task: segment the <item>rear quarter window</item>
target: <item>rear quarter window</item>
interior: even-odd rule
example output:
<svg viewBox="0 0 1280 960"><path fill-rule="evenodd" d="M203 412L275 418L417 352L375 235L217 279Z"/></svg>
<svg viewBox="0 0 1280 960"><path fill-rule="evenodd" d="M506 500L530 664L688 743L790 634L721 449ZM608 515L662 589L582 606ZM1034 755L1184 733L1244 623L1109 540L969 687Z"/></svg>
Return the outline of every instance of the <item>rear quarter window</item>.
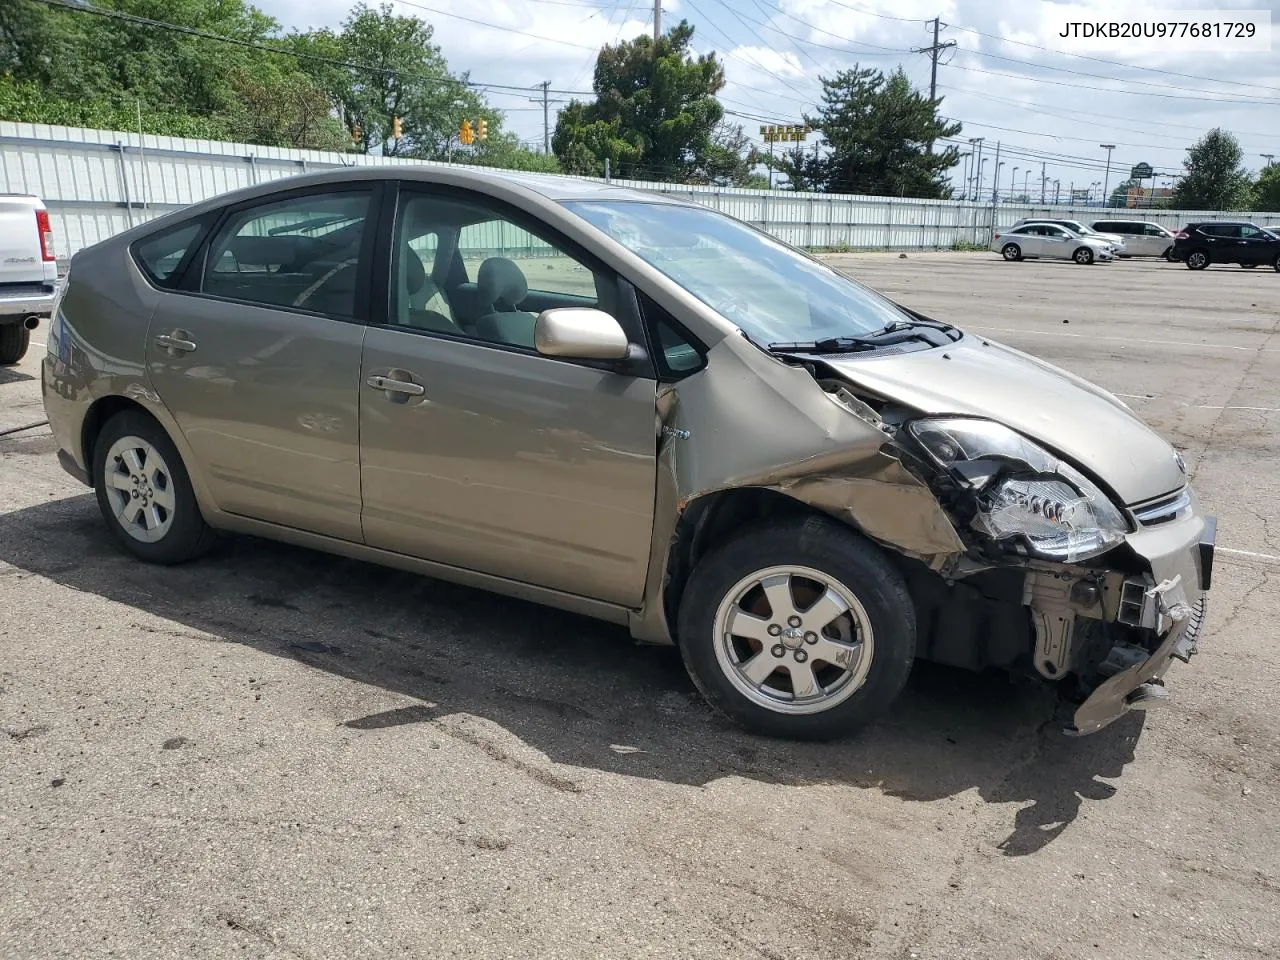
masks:
<svg viewBox="0 0 1280 960"><path fill-rule="evenodd" d="M196 247L206 225L200 220L179 225L137 241L132 248L135 259L153 284L171 289L177 286L180 276L180 270L191 251Z"/></svg>

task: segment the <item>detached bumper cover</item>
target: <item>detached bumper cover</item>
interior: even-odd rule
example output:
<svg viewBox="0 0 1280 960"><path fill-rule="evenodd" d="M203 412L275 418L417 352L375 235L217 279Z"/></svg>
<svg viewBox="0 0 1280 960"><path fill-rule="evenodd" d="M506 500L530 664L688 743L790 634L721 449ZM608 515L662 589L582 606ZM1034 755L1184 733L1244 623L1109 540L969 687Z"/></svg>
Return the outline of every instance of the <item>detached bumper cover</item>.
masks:
<svg viewBox="0 0 1280 960"><path fill-rule="evenodd" d="M1100 684L1076 711L1069 734L1082 735L1095 732L1133 709L1142 709L1165 698L1163 675L1174 658L1187 663L1196 652L1207 614L1207 593L1211 579L1216 527L1215 518L1193 515L1188 520L1194 523L1193 535L1189 537L1187 529L1162 531L1156 536L1137 535L1129 542L1142 554L1143 546L1164 548L1148 554L1157 583L1147 594L1154 607L1159 645L1149 657L1115 674ZM1169 550L1171 536L1183 541Z"/></svg>

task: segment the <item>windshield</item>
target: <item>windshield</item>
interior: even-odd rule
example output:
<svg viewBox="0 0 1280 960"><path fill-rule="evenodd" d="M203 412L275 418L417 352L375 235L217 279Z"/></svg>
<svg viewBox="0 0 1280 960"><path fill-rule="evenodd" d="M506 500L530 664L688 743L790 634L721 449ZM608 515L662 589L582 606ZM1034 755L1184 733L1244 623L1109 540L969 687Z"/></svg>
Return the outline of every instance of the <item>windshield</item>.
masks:
<svg viewBox="0 0 1280 960"><path fill-rule="evenodd" d="M758 344L819 340L877 332L894 323L910 322L914 319L872 291L751 227L709 209L662 203L569 201L563 205L622 244L741 329Z"/></svg>

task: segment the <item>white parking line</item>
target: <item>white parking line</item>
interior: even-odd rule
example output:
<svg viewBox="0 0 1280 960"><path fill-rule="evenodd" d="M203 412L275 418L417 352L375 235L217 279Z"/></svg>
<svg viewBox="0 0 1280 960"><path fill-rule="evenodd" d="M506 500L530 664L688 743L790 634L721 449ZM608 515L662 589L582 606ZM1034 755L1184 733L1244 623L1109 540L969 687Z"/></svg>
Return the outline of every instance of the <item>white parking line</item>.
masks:
<svg viewBox="0 0 1280 960"><path fill-rule="evenodd" d="M1043 331L1018 328L1004 328L965 324L968 329L993 331L1007 333L1052 336L1118 342L1130 344L1144 344L1186 346L1207 349L1229 349L1247 352L1254 352L1261 348L1257 347L1170 340L1141 339L1125 337L1112 337L1056 331Z"/></svg>
<svg viewBox="0 0 1280 960"><path fill-rule="evenodd" d="M1225 554L1241 556L1257 559L1280 563L1280 556L1231 548L1217 547L1216 552Z"/></svg>
<svg viewBox="0 0 1280 960"><path fill-rule="evenodd" d="M1190 409L1211 410L1246 411L1270 413L1280 412L1280 407L1272 407L1237 405L1194 405L1183 402L1177 402L1176 405ZM1123 393L1114 393L1115 396L1125 399L1133 399L1143 401L1149 401L1161 399L1153 395L1135 395Z"/></svg>

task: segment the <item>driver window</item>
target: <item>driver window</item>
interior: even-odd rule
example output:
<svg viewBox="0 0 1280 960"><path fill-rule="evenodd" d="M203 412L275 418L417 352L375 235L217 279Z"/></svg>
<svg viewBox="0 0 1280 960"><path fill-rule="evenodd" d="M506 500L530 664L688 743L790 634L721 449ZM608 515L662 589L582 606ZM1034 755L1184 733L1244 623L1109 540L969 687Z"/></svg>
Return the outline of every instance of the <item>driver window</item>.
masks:
<svg viewBox="0 0 1280 960"><path fill-rule="evenodd" d="M308 195L247 208L232 215L211 242L200 289L206 294L270 306L295 308L345 320L356 317L356 290L357 270L371 194L367 191L346 191Z"/></svg>
<svg viewBox="0 0 1280 960"><path fill-rule="evenodd" d="M614 280L592 269L557 244L499 214L483 200L465 200L426 194L403 195L393 243L392 324L533 350L536 318L544 310L560 307L597 308L614 315Z"/></svg>
<svg viewBox="0 0 1280 960"><path fill-rule="evenodd" d="M1152 224L1147 224L1144 229L1145 236L1159 237L1163 237L1164 233L1159 226Z"/></svg>
<svg viewBox="0 0 1280 960"><path fill-rule="evenodd" d="M1245 225L1240 228L1242 237L1246 239L1251 239L1263 236L1262 231L1254 227Z"/></svg>

